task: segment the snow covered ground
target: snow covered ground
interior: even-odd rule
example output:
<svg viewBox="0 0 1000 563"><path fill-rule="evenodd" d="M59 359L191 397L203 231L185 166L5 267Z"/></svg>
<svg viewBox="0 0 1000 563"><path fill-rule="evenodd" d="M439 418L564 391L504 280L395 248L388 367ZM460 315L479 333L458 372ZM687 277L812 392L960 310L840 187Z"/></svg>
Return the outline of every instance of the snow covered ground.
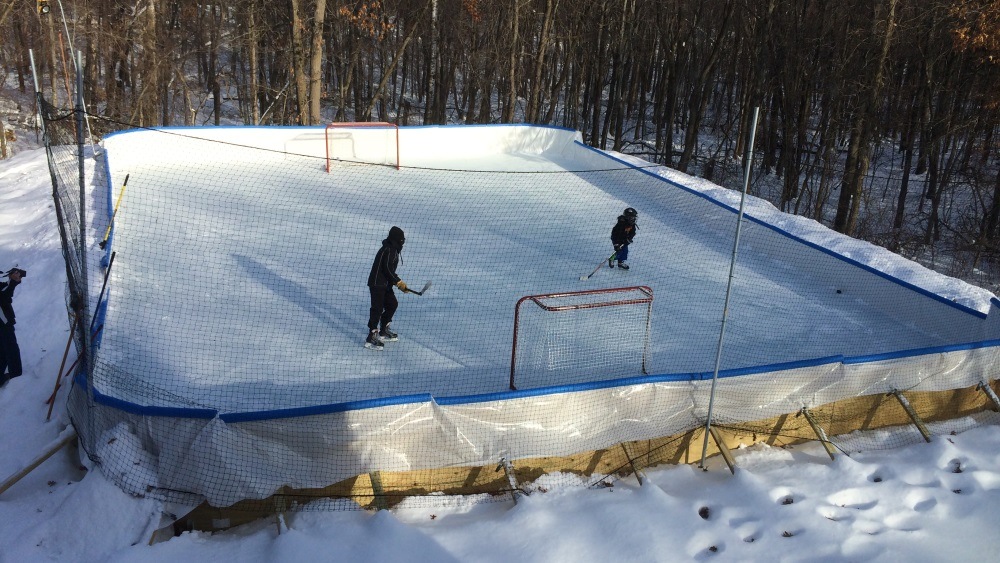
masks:
<svg viewBox="0 0 1000 563"><path fill-rule="evenodd" d="M109 483L98 470L87 470L72 449L61 451L0 496L0 562L65 561L321 561L379 559L391 561L849 561L991 560L1000 547L994 528L1000 511L1000 432L988 416L932 425L934 442L888 451L853 453L831 462L819 446L782 449L758 445L735 452L739 466L735 477L714 463L706 473L688 466L651 470L644 488L629 478L612 487L593 490L553 487L513 503L473 504L462 499L433 508L403 505L394 511L376 513L307 511L289 516L280 532L274 521L262 521L220 534L188 533L163 543L147 546L163 508L157 501L131 497ZM16 472L66 432L65 387L61 388L51 422L45 422L46 401L53 389L69 330L64 302L65 276L43 150L22 152L0 166L0 263L4 269L17 265L30 273L14 295L25 374L0 390L1 479ZM982 294L901 262L898 271L909 281L967 303L982 302ZM841 250L885 261L882 252L837 238ZM867 434L866 441L893 443L892 431Z"/></svg>

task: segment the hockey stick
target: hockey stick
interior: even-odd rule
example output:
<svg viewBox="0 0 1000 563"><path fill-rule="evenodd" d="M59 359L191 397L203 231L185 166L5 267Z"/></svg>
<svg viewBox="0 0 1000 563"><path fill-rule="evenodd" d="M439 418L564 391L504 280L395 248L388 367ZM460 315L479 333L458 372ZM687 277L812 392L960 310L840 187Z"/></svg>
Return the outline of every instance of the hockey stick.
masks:
<svg viewBox="0 0 1000 563"><path fill-rule="evenodd" d="M419 296L423 295L431 286L431 282L429 280L423 287L420 291L418 291L407 288L404 292L409 293L415 294Z"/></svg>
<svg viewBox="0 0 1000 563"><path fill-rule="evenodd" d="M590 278L600 270L606 262L610 262L615 258L617 254L617 250L607 259L602 261L590 274L580 277L580 281L584 281Z"/></svg>
<svg viewBox="0 0 1000 563"><path fill-rule="evenodd" d="M46 402L49 406L46 418L46 422L50 420L55 398L58 391L61 385L61 380L71 343L72 343L76 327L79 320L74 314L69 335L55 383L53 391L49 398Z"/></svg>
<svg viewBox="0 0 1000 563"><path fill-rule="evenodd" d="M119 206L129 179L130 174L127 174L125 178L113 211L108 227L102 240L99 244L100 248L104 249L106 245L112 229Z"/></svg>
<svg viewBox="0 0 1000 563"><path fill-rule="evenodd" d="M94 332L94 322L95 322L103 300L105 291L110 273L116 254L116 252L112 252L109 262L104 274L104 279L95 310L89 329L92 335Z"/></svg>

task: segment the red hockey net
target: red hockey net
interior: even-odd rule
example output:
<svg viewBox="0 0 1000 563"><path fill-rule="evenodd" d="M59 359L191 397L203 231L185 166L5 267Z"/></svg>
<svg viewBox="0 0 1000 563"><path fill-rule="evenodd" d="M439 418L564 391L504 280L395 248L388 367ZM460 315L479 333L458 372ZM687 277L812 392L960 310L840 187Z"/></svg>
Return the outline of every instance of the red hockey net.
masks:
<svg viewBox="0 0 1000 563"><path fill-rule="evenodd" d="M516 303L512 347L510 385L511 390L597 381L646 374L649 351L651 313L653 297L652 289L646 286L627 287L525 296Z"/></svg>

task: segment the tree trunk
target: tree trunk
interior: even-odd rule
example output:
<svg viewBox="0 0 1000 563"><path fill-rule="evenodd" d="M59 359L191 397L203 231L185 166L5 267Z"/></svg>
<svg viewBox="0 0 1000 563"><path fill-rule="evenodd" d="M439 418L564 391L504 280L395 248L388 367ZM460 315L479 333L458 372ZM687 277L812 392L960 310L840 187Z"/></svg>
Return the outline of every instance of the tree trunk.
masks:
<svg viewBox="0 0 1000 563"><path fill-rule="evenodd" d="M985 221L981 230L981 237L991 242L993 247L997 246L998 239L1000 239L1000 172L996 172L991 203Z"/></svg>
<svg viewBox="0 0 1000 563"><path fill-rule="evenodd" d="M862 131L864 127L863 120L859 113L855 118L851 131L847 157L833 228L837 231L848 235L852 235L853 227L851 212L853 208L853 201L859 196L863 182L863 175L861 171L861 153L868 148L861 146Z"/></svg>
<svg viewBox="0 0 1000 563"><path fill-rule="evenodd" d="M304 34L304 23L302 19L302 0L289 0L292 13L291 25L292 39L292 67L296 92L297 114L297 120L299 124L309 124L309 98L308 81L306 71L306 52Z"/></svg>
<svg viewBox="0 0 1000 563"><path fill-rule="evenodd" d="M512 12L510 20L510 45L508 65L508 88L506 104L501 119L505 123L510 123L514 122L516 114L517 96L518 92L517 73L520 57L520 41L519 37L520 29L520 11L519 0L511 0L512 8Z"/></svg>
<svg viewBox="0 0 1000 563"><path fill-rule="evenodd" d="M321 123L322 75L323 47L323 31L325 19L326 0L316 0L314 16L311 34L311 42L310 63L308 80L309 88L309 111L306 124L314 125Z"/></svg>
<svg viewBox="0 0 1000 563"><path fill-rule="evenodd" d="M537 123L539 119L541 101L540 101L543 84L544 66L546 54L549 48L552 27L559 0L546 0L542 26L539 38L534 67L534 76L529 91L526 109L525 121L529 123Z"/></svg>
<svg viewBox="0 0 1000 563"><path fill-rule="evenodd" d="M884 34L879 35L878 28L881 22L878 17L873 18L872 38L881 38L881 51L867 92L862 92L858 97L858 103L852 123L850 149L834 223L834 229L848 235L853 235L857 220L857 216L864 183L864 178L868 171L872 133L874 129L873 121L877 118L880 98L885 80L886 63L893 34L896 25L895 11L898 0L889 0L888 13L886 17Z"/></svg>
<svg viewBox="0 0 1000 563"><path fill-rule="evenodd" d="M413 18L409 29L400 45L397 49L392 60L383 73L382 79L376 88L372 96L369 104L363 114L366 118L370 118L372 112L377 101L384 97L385 88L390 77L395 76L395 70L406 49L419 27L420 19L430 4L426 4L417 17ZM436 3L436 0L429 1Z"/></svg>
<svg viewBox="0 0 1000 563"><path fill-rule="evenodd" d="M259 67L258 54L259 32L256 19L256 15L257 5L256 0L252 0L248 9L247 20L248 35L249 79L249 90L247 103L250 105L250 112L253 125L260 125L261 119L259 97L260 86L259 85Z"/></svg>
<svg viewBox="0 0 1000 563"><path fill-rule="evenodd" d="M689 121L686 129L684 150L678 163L678 170L686 171L693 157L698 139L701 122L709 94L713 86L710 79L721 56L726 35L729 33L729 24L735 11L735 2L728 1L726 4L723 18L718 28L709 54L698 74L698 79L692 86L688 107L689 113Z"/></svg>

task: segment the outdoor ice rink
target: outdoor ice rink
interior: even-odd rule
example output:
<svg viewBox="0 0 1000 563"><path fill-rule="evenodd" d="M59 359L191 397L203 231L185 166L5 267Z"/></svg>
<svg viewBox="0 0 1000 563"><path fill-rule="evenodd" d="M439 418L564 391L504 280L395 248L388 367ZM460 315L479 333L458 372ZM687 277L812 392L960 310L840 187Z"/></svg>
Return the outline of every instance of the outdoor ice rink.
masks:
<svg viewBox="0 0 1000 563"><path fill-rule="evenodd" d="M509 390L514 305L525 295L642 285L654 290L647 374L710 374L714 370L737 217L733 210L573 141L573 133L558 128L468 127L453 140L441 136L458 128L416 128L402 132L400 167L335 163L327 173L324 128L231 128L125 132L105 139L109 181L93 190L94 237L103 235L112 201L122 197L109 250L115 252L94 374L95 386L121 399L144 405L217 409L224 412L264 411L424 394L447 397L497 393ZM802 260L804 244L750 222L740 240L720 369L756 368L839 356L875 355L976 340L950 320L931 312L948 304L823 254L824 266ZM369 304L366 282L373 256L393 224L405 230L407 239L398 273L413 288L434 282L425 296L402 295L393 326L401 337L380 353L363 348ZM560 352L607 343L607 373L519 374L518 387L531 389L639 376L633 340L620 340L622 328L598 320L553 344ZM588 281L579 280L612 252L609 235L616 218L626 206L639 210L639 230L631 249L629 272L605 267ZM392 163L385 132L372 131L366 139L359 133L334 149L368 162ZM924 322L916 309L929 311Z"/></svg>

